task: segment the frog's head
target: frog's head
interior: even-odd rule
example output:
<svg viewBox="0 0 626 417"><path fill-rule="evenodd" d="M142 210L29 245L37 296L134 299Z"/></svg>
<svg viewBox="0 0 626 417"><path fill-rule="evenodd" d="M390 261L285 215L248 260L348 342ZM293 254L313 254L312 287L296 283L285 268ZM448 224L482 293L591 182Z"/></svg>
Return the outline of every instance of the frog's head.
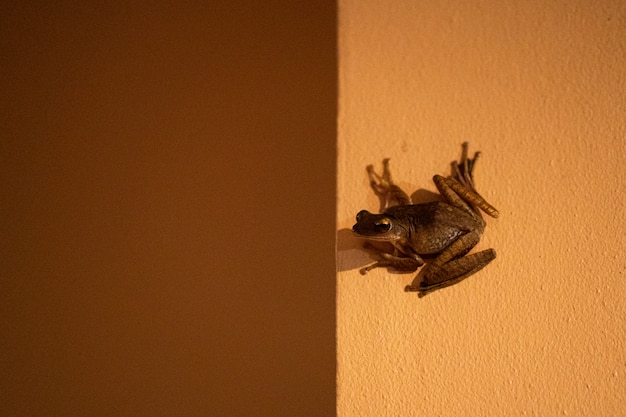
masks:
<svg viewBox="0 0 626 417"><path fill-rule="evenodd" d="M399 239L407 234L407 230L403 227L391 216L383 214L373 214L365 210L362 210L357 214L356 219L357 223L353 226L352 231L356 236L372 240L383 241L393 241Z"/></svg>

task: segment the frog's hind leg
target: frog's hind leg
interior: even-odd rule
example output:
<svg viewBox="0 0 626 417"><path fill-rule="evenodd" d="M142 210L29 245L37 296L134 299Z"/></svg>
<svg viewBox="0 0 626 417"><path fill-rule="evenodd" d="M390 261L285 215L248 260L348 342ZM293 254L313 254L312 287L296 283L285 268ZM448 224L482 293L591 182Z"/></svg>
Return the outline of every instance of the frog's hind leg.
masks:
<svg viewBox="0 0 626 417"><path fill-rule="evenodd" d="M408 286L404 289L407 291L418 291L420 298L436 290L456 284L472 275L480 270L495 258L496 254L494 249L488 249L477 253L463 257L441 267L440 272L444 274L455 274L461 271L460 275L442 282L433 284L422 284L418 287Z"/></svg>
<svg viewBox="0 0 626 417"><path fill-rule="evenodd" d="M453 177L446 178L440 175L434 175L433 181L442 196L452 205L474 215L476 217L480 217L478 209L479 208L492 217L499 217L499 212L492 206L476 191L474 187L472 174L476 161L481 154L477 151L472 159L467 158L468 148L468 142L463 143L463 151L461 161L452 163L453 169Z"/></svg>
<svg viewBox="0 0 626 417"><path fill-rule="evenodd" d="M411 204L411 199L401 188L394 184L391 175L389 168L389 158L383 159L383 171L382 175L376 174L372 165L367 166L367 170L370 181L370 184L375 193L381 198L381 212L392 206L399 205L404 205Z"/></svg>
<svg viewBox="0 0 626 417"><path fill-rule="evenodd" d="M431 263L426 266L424 272L423 279L419 286L408 285L404 291L415 291L419 292L419 296L422 297L435 290L456 284L480 270L497 257L494 249L488 249L480 252L465 256L476 244L481 236L475 232L471 232L462 236L454 242L447 248Z"/></svg>
<svg viewBox="0 0 626 417"><path fill-rule="evenodd" d="M452 162L452 171L453 175L457 180L459 182L466 187L477 193L474 185L473 176L473 172L475 163L481 155L480 151L475 152L473 158L468 158L469 143L465 141L462 145L462 155L459 162L455 161Z"/></svg>

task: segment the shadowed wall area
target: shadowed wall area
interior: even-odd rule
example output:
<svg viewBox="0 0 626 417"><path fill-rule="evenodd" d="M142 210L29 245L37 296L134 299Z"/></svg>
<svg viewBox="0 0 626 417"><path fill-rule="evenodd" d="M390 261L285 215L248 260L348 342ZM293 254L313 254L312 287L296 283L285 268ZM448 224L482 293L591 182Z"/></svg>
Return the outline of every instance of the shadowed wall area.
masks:
<svg viewBox="0 0 626 417"><path fill-rule="evenodd" d="M240 1L197 3L137 2L127 3L23 2L2 6L0 27L2 122L0 149L2 183L0 280L0 415L305 416L335 414L335 270L336 4L300 4L284 1Z"/></svg>

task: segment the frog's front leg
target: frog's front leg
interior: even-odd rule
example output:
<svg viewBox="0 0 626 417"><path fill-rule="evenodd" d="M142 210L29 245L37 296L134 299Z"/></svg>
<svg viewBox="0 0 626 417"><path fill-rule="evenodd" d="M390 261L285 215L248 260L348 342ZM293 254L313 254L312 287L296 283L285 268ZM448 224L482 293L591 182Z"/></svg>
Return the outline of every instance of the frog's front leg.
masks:
<svg viewBox="0 0 626 417"><path fill-rule="evenodd" d="M381 259L372 264L360 269L360 273L364 275L371 270L380 267L391 267L400 271L412 272L424 264L424 262L421 257L407 246L402 245L402 243L394 243L395 250L393 254L376 249L371 244L366 244L366 247L377 250ZM405 256L399 256L399 252L405 253Z"/></svg>
<svg viewBox="0 0 626 417"><path fill-rule="evenodd" d="M431 263L425 267L423 279L419 286L414 286L410 285L405 287L405 291L415 291L419 292L419 296L422 297L433 291L458 283L483 268L496 257L495 249L488 249L471 255L465 256L478 242L480 238L480 234L474 231L463 235L449 246Z"/></svg>

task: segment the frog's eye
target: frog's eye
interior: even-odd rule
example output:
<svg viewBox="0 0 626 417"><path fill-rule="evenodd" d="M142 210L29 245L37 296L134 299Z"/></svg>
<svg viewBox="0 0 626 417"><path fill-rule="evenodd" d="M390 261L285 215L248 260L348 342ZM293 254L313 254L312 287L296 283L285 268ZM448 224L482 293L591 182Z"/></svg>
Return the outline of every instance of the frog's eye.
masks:
<svg viewBox="0 0 626 417"><path fill-rule="evenodd" d="M356 218L357 222L361 221L363 218L365 216L370 214L369 212L365 210L361 210L358 214L357 212Z"/></svg>
<svg viewBox="0 0 626 417"><path fill-rule="evenodd" d="M391 223L389 219L387 218L383 218L381 219L375 223L376 228L380 230L381 231L388 231L391 227Z"/></svg>

